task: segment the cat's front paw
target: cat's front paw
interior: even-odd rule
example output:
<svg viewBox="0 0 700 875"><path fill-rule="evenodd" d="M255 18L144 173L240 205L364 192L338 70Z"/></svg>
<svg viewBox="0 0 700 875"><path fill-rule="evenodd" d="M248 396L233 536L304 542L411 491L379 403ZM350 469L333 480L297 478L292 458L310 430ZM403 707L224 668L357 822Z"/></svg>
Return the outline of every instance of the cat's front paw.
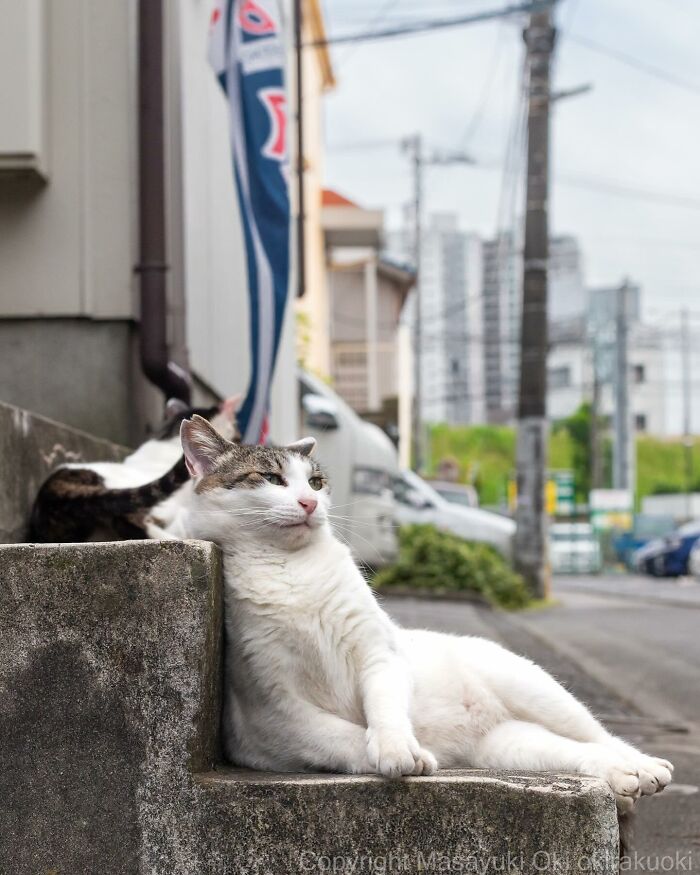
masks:
<svg viewBox="0 0 700 875"><path fill-rule="evenodd" d="M367 751L370 764L375 772L391 779L407 775L432 775L437 769L437 762L433 754L422 748L412 733L395 730L381 730L367 729Z"/></svg>

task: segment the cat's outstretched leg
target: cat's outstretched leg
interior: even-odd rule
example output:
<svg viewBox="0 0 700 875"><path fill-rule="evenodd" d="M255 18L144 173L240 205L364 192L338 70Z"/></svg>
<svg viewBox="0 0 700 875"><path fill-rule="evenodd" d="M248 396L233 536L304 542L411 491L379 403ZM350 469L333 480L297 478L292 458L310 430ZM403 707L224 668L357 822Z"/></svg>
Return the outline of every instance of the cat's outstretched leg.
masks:
<svg viewBox="0 0 700 875"><path fill-rule="evenodd" d="M544 727L557 735L577 741L601 744L624 758L639 775L642 795L650 795L662 789L672 780L673 765L668 761L647 756L607 731L589 710L543 669L530 661L493 644L492 658L482 671L486 674L490 685L513 716Z"/></svg>
<svg viewBox="0 0 700 875"><path fill-rule="evenodd" d="M476 743L471 756L474 766L482 768L513 769L572 772L602 778L611 786L620 813L629 812L640 793L640 783L638 775L625 758L605 745L592 742L580 742L554 734L541 726L517 720L511 720L500 724L485 735Z"/></svg>
<svg viewBox="0 0 700 875"><path fill-rule="evenodd" d="M283 711L276 711L272 708L267 711L265 722L271 720L273 726L281 729L270 734L269 727L248 724L236 705L234 698L225 705L224 718L224 744L227 756L235 763L258 769L288 771L320 770L351 774L372 774L375 770L369 759L367 748L366 728L301 700L289 702Z"/></svg>

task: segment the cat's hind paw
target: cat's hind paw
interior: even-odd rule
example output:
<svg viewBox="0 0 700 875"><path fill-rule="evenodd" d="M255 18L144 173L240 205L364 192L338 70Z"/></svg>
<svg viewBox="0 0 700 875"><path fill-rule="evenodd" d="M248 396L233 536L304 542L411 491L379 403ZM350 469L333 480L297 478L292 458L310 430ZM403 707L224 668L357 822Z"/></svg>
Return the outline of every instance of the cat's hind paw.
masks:
<svg viewBox="0 0 700 875"><path fill-rule="evenodd" d="M640 785L640 779L637 772L626 767L621 768L614 767L607 769L605 777L611 788L614 794L618 810L621 814L628 813L632 810L636 799L639 798L641 790Z"/></svg>
<svg viewBox="0 0 700 875"><path fill-rule="evenodd" d="M672 780L673 765L669 761L654 757L649 756L639 753L634 764L638 771L642 795L652 795L663 790Z"/></svg>
<svg viewBox="0 0 700 875"><path fill-rule="evenodd" d="M614 794L619 814L625 814L631 812L635 802L639 797L641 793L640 777L636 768L626 760L620 757L606 757L585 764L582 770L584 774L589 774L603 779L608 783Z"/></svg>

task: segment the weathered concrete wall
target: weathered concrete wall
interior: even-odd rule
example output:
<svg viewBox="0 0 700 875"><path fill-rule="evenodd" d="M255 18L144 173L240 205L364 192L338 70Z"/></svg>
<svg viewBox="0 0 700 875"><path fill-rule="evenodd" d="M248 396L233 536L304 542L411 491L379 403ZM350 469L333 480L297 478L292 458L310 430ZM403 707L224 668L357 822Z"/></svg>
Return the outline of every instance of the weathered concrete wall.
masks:
<svg viewBox="0 0 700 875"><path fill-rule="evenodd" d="M11 543L25 540L30 511L40 485L51 470L61 463L79 461L120 460L129 450L13 406L0 403L0 543Z"/></svg>
<svg viewBox="0 0 700 875"><path fill-rule="evenodd" d="M218 740L222 653L222 581L219 551L209 543L189 541L0 547L0 871L15 875L99 873L103 875L279 875L320 871L391 872L460 871L614 875L617 870L617 822L610 790L597 779L480 772L443 772L433 777L387 782L379 778L321 775L273 775L222 768Z"/></svg>
<svg viewBox="0 0 700 875"><path fill-rule="evenodd" d="M194 800L191 773L211 769L218 758L218 726L220 709L221 579L219 550L205 542L128 542L108 544L0 547L0 771L3 788L0 797L0 872L14 875L100 873L197 872L185 865L196 843L187 829L189 809Z"/></svg>
<svg viewBox="0 0 700 875"><path fill-rule="evenodd" d="M141 414L140 405L145 378L140 375L133 353L136 331L134 324L126 320L97 320L73 318L52 319L33 318L29 319L0 319L0 401L16 405L98 436L122 443L133 443L136 430L143 431L143 418L135 424L134 418Z"/></svg>

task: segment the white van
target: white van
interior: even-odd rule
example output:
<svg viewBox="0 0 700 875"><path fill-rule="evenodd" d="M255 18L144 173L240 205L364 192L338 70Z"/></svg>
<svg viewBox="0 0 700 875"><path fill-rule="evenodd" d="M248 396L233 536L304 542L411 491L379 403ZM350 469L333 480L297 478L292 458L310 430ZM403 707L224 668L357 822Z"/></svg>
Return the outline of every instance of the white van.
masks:
<svg viewBox="0 0 700 875"><path fill-rule="evenodd" d="M374 569L391 562L397 557L398 549L395 527L395 505L391 484L399 472L397 451L387 435L377 426L364 421L324 382L300 370L298 376L300 395L300 436L311 435L318 441L315 457L329 472L332 494L331 522L338 537L348 543L357 562Z"/></svg>

